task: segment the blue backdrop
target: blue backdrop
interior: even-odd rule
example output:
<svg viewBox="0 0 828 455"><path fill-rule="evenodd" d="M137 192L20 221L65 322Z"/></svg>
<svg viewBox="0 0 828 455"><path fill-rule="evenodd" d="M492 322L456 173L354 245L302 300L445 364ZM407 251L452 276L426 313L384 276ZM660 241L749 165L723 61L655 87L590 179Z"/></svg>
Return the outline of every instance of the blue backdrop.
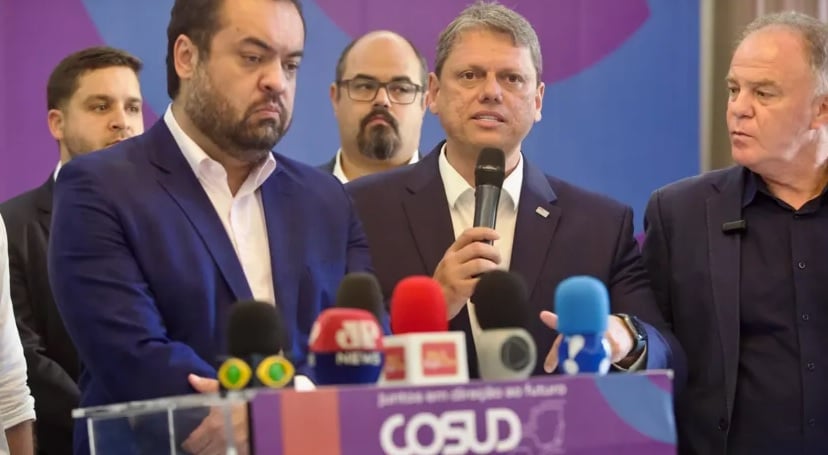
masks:
<svg viewBox="0 0 828 455"><path fill-rule="evenodd" d="M660 185L699 172L699 0L508 0L502 2L526 15L538 31L544 57L544 79L547 85L542 121L536 125L524 145L524 154L546 171L634 206L639 231L643 208L650 193ZM58 159L57 149L46 128L45 83L52 68L63 56L82 47L105 43L134 52L146 63L141 79L148 122L154 121L168 104L165 75L166 27L172 0L137 2L133 0L1 0L0 57L0 157L0 201L44 182ZM350 38L373 29L392 29L412 39L432 64L437 34L470 0L304 0L308 31L305 59L300 72L295 114L291 131L278 147L280 152L314 165L328 160L338 147L337 129L327 94L337 57ZM437 119L429 113L425 121L420 150L429 151L443 136Z"/></svg>

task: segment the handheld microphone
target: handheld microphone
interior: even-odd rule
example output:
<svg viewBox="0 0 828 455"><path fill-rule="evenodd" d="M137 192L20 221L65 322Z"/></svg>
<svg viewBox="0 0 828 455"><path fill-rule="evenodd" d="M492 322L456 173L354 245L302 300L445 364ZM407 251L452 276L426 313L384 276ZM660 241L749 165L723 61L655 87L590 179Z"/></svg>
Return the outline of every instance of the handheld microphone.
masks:
<svg viewBox="0 0 828 455"><path fill-rule="evenodd" d="M485 380L511 380L528 378L533 372L537 362L537 354L536 343L531 335L525 328L529 325L530 313L528 291L522 278L517 274L500 270L495 270L482 275L471 298L478 322L482 330L476 340L476 345L480 377Z"/></svg>
<svg viewBox="0 0 828 455"><path fill-rule="evenodd" d="M607 329L609 316L609 296L606 286L598 279L588 276L573 276L562 281L555 290L555 311L558 317L558 330L563 336L559 349L559 357L564 374L590 373L606 374L610 367L611 348L604 336Z"/></svg>
<svg viewBox="0 0 828 455"><path fill-rule="evenodd" d="M505 178L505 156L502 150L495 148L483 148L480 153L475 168L475 206L473 226L476 227L480 226L494 229L496 225L497 210L502 186Z"/></svg>
<svg viewBox="0 0 828 455"><path fill-rule="evenodd" d="M400 281L392 293L390 315L393 335L384 338L386 360L380 385L414 385L468 383L468 369L465 336L463 332L455 331L449 332L445 300L439 283L427 276L411 276Z"/></svg>
<svg viewBox="0 0 828 455"><path fill-rule="evenodd" d="M261 387L276 388L284 387L292 381L295 371L291 362L282 355L283 339L283 331L277 307L268 303L253 301L237 302L231 308L227 330L228 352L230 356L221 365L217 374L219 382L224 390L236 390Z"/></svg>
<svg viewBox="0 0 828 455"><path fill-rule="evenodd" d="M340 308L353 308L365 310L373 314L377 321L382 321L383 304L383 294L379 283L377 279L373 274L361 272L346 274L337 291L335 307Z"/></svg>
<svg viewBox="0 0 828 455"><path fill-rule="evenodd" d="M355 308L330 308L321 312L312 329L310 337L308 363L314 370L317 384L324 385L349 384L369 384L376 383L380 376L384 361L382 331L374 315L367 310Z"/></svg>

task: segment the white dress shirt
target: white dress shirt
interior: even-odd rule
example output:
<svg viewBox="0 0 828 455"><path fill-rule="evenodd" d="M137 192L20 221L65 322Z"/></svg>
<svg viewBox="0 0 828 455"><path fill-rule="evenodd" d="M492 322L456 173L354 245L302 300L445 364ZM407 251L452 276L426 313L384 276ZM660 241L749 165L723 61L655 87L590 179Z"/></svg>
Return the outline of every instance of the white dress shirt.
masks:
<svg viewBox="0 0 828 455"><path fill-rule="evenodd" d="M496 229L501 238L493 243L502 257L498 268L508 270L510 265L518 207L523 180L523 160L521 155L515 168L505 179L503 183L497 210ZM475 190L450 164L446 156L446 144L440 149L439 164L439 171L445 189L456 240L466 229L473 227L475 199ZM470 324L475 343L481 331L472 302L467 302Z"/></svg>
<svg viewBox="0 0 828 455"><path fill-rule="evenodd" d="M341 158L342 150L341 148L337 150L335 158L335 162L332 174L339 179L342 184L348 183L349 180L345 174L341 165ZM413 164L419 162L419 153L416 149L411 158L407 164Z"/></svg>
<svg viewBox="0 0 828 455"><path fill-rule="evenodd" d="M27 368L20 339L14 318L12 302L10 296L10 278L9 274L7 237L4 223L0 216L0 425L0 453L8 453L8 448L5 436L5 430L26 421L35 419L34 401L27 383Z"/></svg>
<svg viewBox="0 0 828 455"><path fill-rule="evenodd" d="M267 230L261 195L260 186L272 173L277 165L273 154L268 154L266 161L252 170L235 195L231 193L227 179L227 173L222 165L208 156L181 128L174 116L169 106L164 115L164 120L179 148L194 172L220 218L240 262L254 299L274 304L275 296Z"/></svg>

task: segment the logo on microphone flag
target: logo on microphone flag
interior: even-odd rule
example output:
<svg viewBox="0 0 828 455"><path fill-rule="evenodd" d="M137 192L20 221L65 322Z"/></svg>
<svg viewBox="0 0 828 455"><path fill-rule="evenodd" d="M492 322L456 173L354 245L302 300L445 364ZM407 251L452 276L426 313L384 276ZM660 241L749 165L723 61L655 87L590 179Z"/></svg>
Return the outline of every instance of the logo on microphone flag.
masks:
<svg viewBox="0 0 828 455"><path fill-rule="evenodd" d="M240 390L247 386L250 381L252 374L250 366L244 361L235 357L231 357L224 361L217 372L218 379L222 387L228 390Z"/></svg>
<svg viewBox="0 0 828 455"><path fill-rule="evenodd" d="M405 348L401 346L395 346L393 347L386 347L384 351L385 355L384 375L387 380L403 380L406 376L406 367Z"/></svg>
<svg viewBox="0 0 828 455"><path fill-rule="evenodd" d="M286 386L293 379L295 372L293 364L288 360L282 356L270 356L263 359L256 368L256 376L263 385L270 388L280 388Z"/></svg>
<svg viewBox="0 0 828 455"><path fill-rule="evenodd" d="M427 342L422 344L421 354L424 376L443 375L450 375L458 373L458 362L457 345L449 342Z"/></svg>

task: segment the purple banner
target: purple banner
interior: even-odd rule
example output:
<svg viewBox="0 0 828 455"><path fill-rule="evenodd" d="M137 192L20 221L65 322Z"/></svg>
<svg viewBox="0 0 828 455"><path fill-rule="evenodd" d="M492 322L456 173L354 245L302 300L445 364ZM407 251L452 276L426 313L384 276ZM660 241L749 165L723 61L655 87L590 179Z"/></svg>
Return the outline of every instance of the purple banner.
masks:
<svg viewBox="0 0 828 455"><path fill-rule="evenodd" d="M253 402L254 431L257 453L289 455L322 451L332 455L363 455L367 453L408 454L670 454L676 453L676 436L673 415L670 372L654 372L643 374L615 374L604 376L558 376L511 382L476 382L459 386L397 387L392 388L360 387L327 388L317 392L281 392L260 394Z"/></svg>

